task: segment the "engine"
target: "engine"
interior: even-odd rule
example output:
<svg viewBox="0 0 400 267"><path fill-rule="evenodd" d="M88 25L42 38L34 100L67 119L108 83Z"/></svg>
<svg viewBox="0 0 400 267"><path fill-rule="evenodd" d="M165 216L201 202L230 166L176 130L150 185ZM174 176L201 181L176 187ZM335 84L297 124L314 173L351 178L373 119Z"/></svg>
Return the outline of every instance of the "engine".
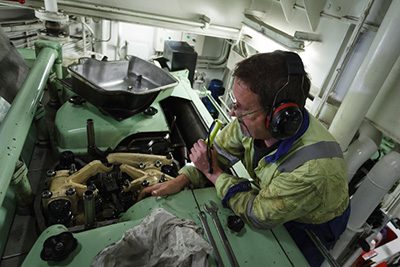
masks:
<svg viewBox="0 0 400 267"><path fill-rule="evenodd" d="M135 153L112 153L107 156L105 162L95 159L78 170L79 162L72 153L67 151L63 153L63 162L59 163L57 167L70 165L69 169L49 170L47 174L47 188L41 193L41 202L47 225L62 224L68 227L81 226L89 227L99 223L111 222L135 203L142 189L146 187L173 179L177 174L177 166L174 162L172 154L165 156ZM64 162L67 157L70 162Z"/></svg>

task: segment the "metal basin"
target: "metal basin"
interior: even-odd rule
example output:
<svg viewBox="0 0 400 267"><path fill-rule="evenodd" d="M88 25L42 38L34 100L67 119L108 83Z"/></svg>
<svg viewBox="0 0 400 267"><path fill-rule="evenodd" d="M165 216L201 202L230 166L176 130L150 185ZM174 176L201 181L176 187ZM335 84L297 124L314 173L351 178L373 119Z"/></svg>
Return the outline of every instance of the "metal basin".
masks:
<svg viewBox="0 0 400 267"><path fill-rule="evenodd" d="M129 111L128 114L131 115L144 110L152 103L160 91L177 85L178 81L170 74L151 63L136 57L132 56L129 61L101 61L89 58L80 59L79 63L70 65L68 68L72 78L72 90L76 93L95 105L110 113L116 113L120 114L123 111Z"/></svg>

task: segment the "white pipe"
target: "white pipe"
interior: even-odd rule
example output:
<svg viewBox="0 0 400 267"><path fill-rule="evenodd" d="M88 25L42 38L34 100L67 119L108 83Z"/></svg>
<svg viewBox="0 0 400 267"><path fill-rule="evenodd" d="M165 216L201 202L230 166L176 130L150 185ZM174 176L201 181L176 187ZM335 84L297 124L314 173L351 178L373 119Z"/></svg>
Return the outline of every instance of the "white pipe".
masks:
<svg viewBox="0 0 400 267"><path fill-rule="evenodd" d="M350 38L349 43L345 50L345 53L340 64L336 67L336 71L334 75L332 84L329 88L325 88L323 95L320 102L319 102L315 112L315 118L319 118L321 112L323 107L326 103L331 93L336 87L339 80L342 75L345 68L349 60L355 46L359 38L362 29L366 19L373 4L375 0L369 0L359 20L359 21Z"/></svg>
<svg viewBox="0 0 400 267"><path fill-rule="evenodd" d="M101 40L105 40L101 42L101 48L100 53L104 55L105 56L107 56L107 42L111 40L112 28L111 30L112 26L111 21L102 19L101 22ZM109 31L107 35L107 29L106 25L109 24ZM106 38L107 36L107 40Z"/></svg>
<svg viewBox="0 0 400 267"><path fill-rule="evenodd" d="M57 12L58 10L57 0L44 0L45 10L51 12Z"/></svg>
<svg viewBox="0 0 400 267"><path fill-rule="evenodd" d="M86 47L86 30L85 23L86 25L85 21L84 23L85 19L84 17L80 17L80 19L82 26L82 34L83 50L83 55L85 58L87 50Z"/></svg>
<svg viewBox="0 0 400 267"><path fill-rule="evenodd" d="M340 238L331 252L330 252L333 257L338 258L345 250L347 246L357 233L363 231L363 227L367 219L382 200L384 196L391 188L400 177L400 153L392 151L381 159L371 170L366 176L363 182L354 195L351 200L351 212L347 228ZM347 262L352 262L352 259L348 259Z"/></svg>
<svg viewBox="0 0 400 267"><path fill-rule="evenodd" d="M354 175L364 162L365 162L377 151L378 147L375 143L371 138L366 137L364 138L360 138L352 142L344 156L344 158L347 164L348 176L348 181L350 182Z"/></svg>
<svg viewBox="0 0 400 267"><path fill-rule="evenodd" d="M398 16L400 9L400 1L392 1L367 54L348 91L329 129L339 143L343 151L347 148L362 121L370 106L374 100L400 53L400 16Z"/></svg>
<svg viewBox="0 0 400 267"><path fill-rule="evenodd" d="M199 21L193 21L182 19L169 17L158 15L146 13L137 12L125 9L118 8L88 3L84 3L75 1L64 0L60 0L59 3L67 8L69 7L76 8L80 8L88 10L93 10L99 12L104 12L112 14L118 14L125 15L141 19L148 20L146 19L154 20L160 22L174 23L176 24L200 28L204 27L204 23ZM231 27L212 24L208 25L210 30L222 31L235 34L235 35L239 33L239 29Z"/></svg>
<svg viewBox="0 0 400 267"><path fill-rule="evenodd" d="M373 211L382 200L385 194L391 189L394 184L400 177L400 153L393 151L381 158L366 176L364 180L354 195L351 201L351 213L348 224L348 228L357 229L362 228L367 219Z"/></svg>
<svg viewBox="0 0 400 267"><path fill-rule="evenodd" d="M381 132L375 127L370 123L368 121L364 120L361 125L359 129L359 139L365 138L369 138L379 147L381 143L382 139L382 132Z"/></svg>
<svg viewBox="0 0 400 267"><path fill-rule="evenodd" d="M365 162L377 151L382 139L382 133L366 121L363 121L362 125L360 126L358 139L352 142L349 147L347 151L344 153L344 157L347 164L348 174L348 178L350 182L354 175L364 162Z"/></svg>

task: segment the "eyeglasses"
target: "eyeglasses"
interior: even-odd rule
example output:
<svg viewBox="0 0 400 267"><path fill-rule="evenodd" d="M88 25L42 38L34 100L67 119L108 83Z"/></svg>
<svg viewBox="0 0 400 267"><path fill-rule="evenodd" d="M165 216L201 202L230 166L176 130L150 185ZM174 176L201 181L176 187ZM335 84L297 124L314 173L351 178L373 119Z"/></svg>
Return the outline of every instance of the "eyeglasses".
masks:
<svg viewBox="0 0 400 267"><path fill-rule="evenodd" d="M262 111L262 109L258 109L256 110L243 113L240 113L236 110L238 110L237 103L237 101L232 91L228 93L230 100L230 105L228 106L231 112L234 112L236 118L240 121L245 117L256 113L260 111Z"/></svg>

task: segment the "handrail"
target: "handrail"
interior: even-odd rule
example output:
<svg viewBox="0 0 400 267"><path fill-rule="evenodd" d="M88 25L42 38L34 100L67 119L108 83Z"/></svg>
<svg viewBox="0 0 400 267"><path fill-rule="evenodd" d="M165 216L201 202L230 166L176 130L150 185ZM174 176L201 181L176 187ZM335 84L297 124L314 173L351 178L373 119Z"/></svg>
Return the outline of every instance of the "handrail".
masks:
<svg viewBox="0 0 400 267"><path fill-rule="evenodd" d="M20 156L24 143L36 112L37 107L42 97L44 88L54 63L55 63L55 69L59 71L59 67L61 64L61 46L57 43L46 41L37 41L35 45L37 57L35 62L12 104L6 116L0 126L0 207L1 207L10 183L13 174L15 169L16 163Z"/></svg>

